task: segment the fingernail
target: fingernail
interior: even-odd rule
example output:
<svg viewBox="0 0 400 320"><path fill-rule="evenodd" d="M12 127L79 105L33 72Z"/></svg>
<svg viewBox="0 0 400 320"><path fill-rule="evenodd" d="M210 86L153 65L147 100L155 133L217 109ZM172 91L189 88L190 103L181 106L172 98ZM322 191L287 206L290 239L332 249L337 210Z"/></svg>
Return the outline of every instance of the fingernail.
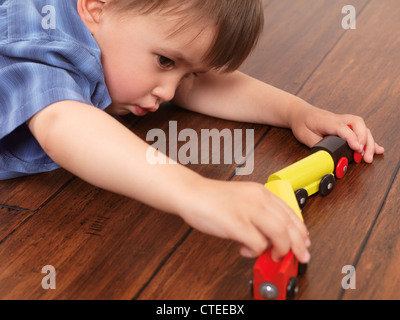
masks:
<svg viewBox="0 0 400 320"><path fill-rule="evenodd" d="M245 258L251 258L249 259L255 258L255 255L253 251L247 248L242 248L240 251L241 255Z"/></svg>
<svg viewBox="0 0 400 320"><path fill-rule="evenodd" d="M277 257L275 253L273 252L272 251L271 257L274 262L279 263L283 260L283 258Z"/></svg>
<svg viewBox="0 0 400 320"><path fill-rule="evenodd" d="M305 262L309 262L311 258L311 255L308 250L307 250L303 257L303 259Z"/></svg>

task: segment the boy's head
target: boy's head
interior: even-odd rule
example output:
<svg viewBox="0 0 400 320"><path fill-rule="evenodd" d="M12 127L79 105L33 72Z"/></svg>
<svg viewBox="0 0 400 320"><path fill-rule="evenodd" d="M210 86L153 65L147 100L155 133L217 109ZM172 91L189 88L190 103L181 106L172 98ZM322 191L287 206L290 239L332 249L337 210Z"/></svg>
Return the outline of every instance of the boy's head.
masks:
<svg viewBox="0 0 400 320"><path fill-rule="evenodd" d="M187 28L197 24L203 27L211 26L215 28L215 34L212 45L204 58L213 68L228 71L233 71L239 68L255 46L263 29L264 17L261 0L151 0L115 0L107 2L106 9L111 10L115 13L125 13L134 12L140 14L147 14L156 13L166 17L171 16L176 17L176 28L170 31L172 36ZM162 20L159 25L162 27Z"/></svg>
<svg viewBox="0 0 400 320"><path fill-rule="evenodd" d="M194 73L204 73L212 69L216 69L228 72L236 70L248 56L254 47L263 28L263 11L261 0L93 0L78 0L78 12L98 44L102 52L102 63L108 88L115 107L109 112L121 114L131 112L139 116L157 109L160 103L171 100L174 96L177 88L183 79Z"/></svg>

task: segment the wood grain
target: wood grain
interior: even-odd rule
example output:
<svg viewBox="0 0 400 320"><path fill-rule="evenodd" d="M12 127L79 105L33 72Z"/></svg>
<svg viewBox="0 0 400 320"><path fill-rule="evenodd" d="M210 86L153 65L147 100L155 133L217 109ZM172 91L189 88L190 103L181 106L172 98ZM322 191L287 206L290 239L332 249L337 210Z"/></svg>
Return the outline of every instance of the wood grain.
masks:
<svg viewBox="0 0 400 320"><path fill-rule="evenodd" d="M352 165L345 178L337 182L335 189L328 197L312 196L303 212L312 240L312 259L306 275L300 279L300 289L297 299L397 299L399 250L398 215L400 148L398 98L400 94L400 6L397 0L352 0L357 12L357 29L345 31L341 28L342 7L350 3L343 0L264 0L266 26L258 47L242 69L246 73L299 96L320 108L342 113L354 113L363 116L379 142L387 148L385 156L377 157L373 165ZM239 257L239 244L205 235L192 229L179 218L158 211L139 203L93 187L61 169L51 173L0 182L0 299L251 299L249 280L252 276L253 261ZM255 132L254 172L248 176L235 176L236 164L215 165L209 164L188 165L191 169L207 177L224 180L265 182L270 174L308 155L310 150L298 142L289 130L218 120L189 112L172 105L165 105L156 113L143 118L125 116L119 120L145 141L150 129L159 128L168 134L170 121L175 121L179 131L188 127L200 134L201 129L251 129ZM53 265L57 272L57 289L45 291L40 284L45 275L40 271L44 265ZM346 264L356 267L357 285L356 290L343 290L341 283L344 276L341 271Z"/></svg>
<svg viewBox="0 0 400 320"><path fill-rule="evenodd" d="M400 239L399 234L400 226L398 216L400 209L399 199L400 187L400 179L399 170L400 166L398 166L397 171L393 177L394 181L390 185L390 191L382 203L369 234L366 235L360 256L353 263L356 271L355 284L355 288L343 291L343 299L365 299L388 300L396 300L400 299L400 294L399 290L400 282L400 276L398 271L398 267L400 262Z"/></svg>
<svg viewBox="0 0 400 320"><path fill-rule="evenodd" d="M138 289L142 286L187 230L187 226L178 218L157 212L141 204L92 187L77 179L73 182L69 188L55 199L53 205L43 208L2 243L0 249L0 298L7 299L129 299L133 297ZM57 290L42 290L41 280L44 276L40 271L44 265L53 265L57 271Z"/></svg>
<svg viewBox="0 0 400 320"><path fill-rule="evenodd" d="M42 206L56 193L62 190L62 189L73 177L72 175L64 170L60 169L52 172L15 179L3 181L0 181L0 206L18 210L20 209L33 212L37 210Z"/></svg>
<svg viewBox="0 0 400 320"><path fill-rule="evenodd" d="M400 8L397 1L386 1L384 5L377 1L371 1L359 17L357 30L346 34L321 65L299 95L318 106L337 112L351 112L363 116L379 142L386 147L385 157L378 157L372 166L364 165L355 167L335 191L337 196L328 204L322 199L318 198L306 214L307 223L313 238L313 262L310 266L308 277L302 287L299 298L306 299L320 298L333 299L340 298L342 294L341 281L344 276L341 272L343 266L355 264L357 258L362 252L365 239L374 226L374 222L390 187L391 180L400 160L399 151L399 134L397 128L400 122L398 107L399 80L400 70L387 61L400 61L399 23L398 16Z"/></svg>

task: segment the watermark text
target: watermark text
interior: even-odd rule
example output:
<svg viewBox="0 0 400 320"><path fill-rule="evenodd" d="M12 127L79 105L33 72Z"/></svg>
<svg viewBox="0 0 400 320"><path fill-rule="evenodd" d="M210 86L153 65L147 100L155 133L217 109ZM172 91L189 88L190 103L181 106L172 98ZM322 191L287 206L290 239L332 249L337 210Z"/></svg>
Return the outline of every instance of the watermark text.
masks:
<svg viewBox="0 0 400 320"><path fill-rule="evenodd" d="M355 267L350 265L347 265L342 268L342 274L346 274L346 275L342 280L342 287L345 291L346 290L352 289L352 290L356 289L356 271Z"/></svg>
<svg viewBox="0 0 400 320"><path fill-rule="evenodd" d="M352 29L356 29L356 10L354 6L350 5L347 5L342 8L342 14L344 14L345 15L342 20L342 28L346 30Z"/></svg>
<svg viewBox="0 0 400 320"><path fill-rule="evenodd" d="M41 283L42 284L42 288L46 290L51 289L56 289L56 271L54 266L50 265L47 265L43 267L41 272L48 275L44 276Z"/></svg>
<svg viewBox="0 0 400 320"><path fill-rule="evenodd" d="M168 136L162 129L153 129L148 132L146 138L146 142L154 142L148 149L146 155L147 162L153 165L160 164L175 164L178 162L184 165L191 164L211 164L209 163L218 165L222 163L226 165L235 163L239 166L236 169L236 175L249 175L253 173L254 169L254 130L246 129L244 137L241 129L230 130L226 129L220 131L216 129L202 129L199 137L198 133L192 129L184 129L178 132L177 121L170 121L169 124ZM185 142L183 145L178 148L178 142ZM243 140L245 140L245 148L243 148ZM166 157L168 147L169 158ZM223 159L221 153L221 148L223 151Z"/></svg>

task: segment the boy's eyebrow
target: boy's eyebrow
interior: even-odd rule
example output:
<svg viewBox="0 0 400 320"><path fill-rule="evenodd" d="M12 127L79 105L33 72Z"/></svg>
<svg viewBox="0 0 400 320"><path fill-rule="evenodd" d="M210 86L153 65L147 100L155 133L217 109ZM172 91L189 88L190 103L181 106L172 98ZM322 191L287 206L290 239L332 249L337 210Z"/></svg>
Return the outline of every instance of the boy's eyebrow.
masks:
<svg viewBox="0 0 400 320"><path fill-rule="evenodd" d="M171 56L172 57L176 60L178 60L187 64L191 65L191 64L188 60L188 59L183 56L182 53L173 49L170 49L166 50Z"/></svg>

